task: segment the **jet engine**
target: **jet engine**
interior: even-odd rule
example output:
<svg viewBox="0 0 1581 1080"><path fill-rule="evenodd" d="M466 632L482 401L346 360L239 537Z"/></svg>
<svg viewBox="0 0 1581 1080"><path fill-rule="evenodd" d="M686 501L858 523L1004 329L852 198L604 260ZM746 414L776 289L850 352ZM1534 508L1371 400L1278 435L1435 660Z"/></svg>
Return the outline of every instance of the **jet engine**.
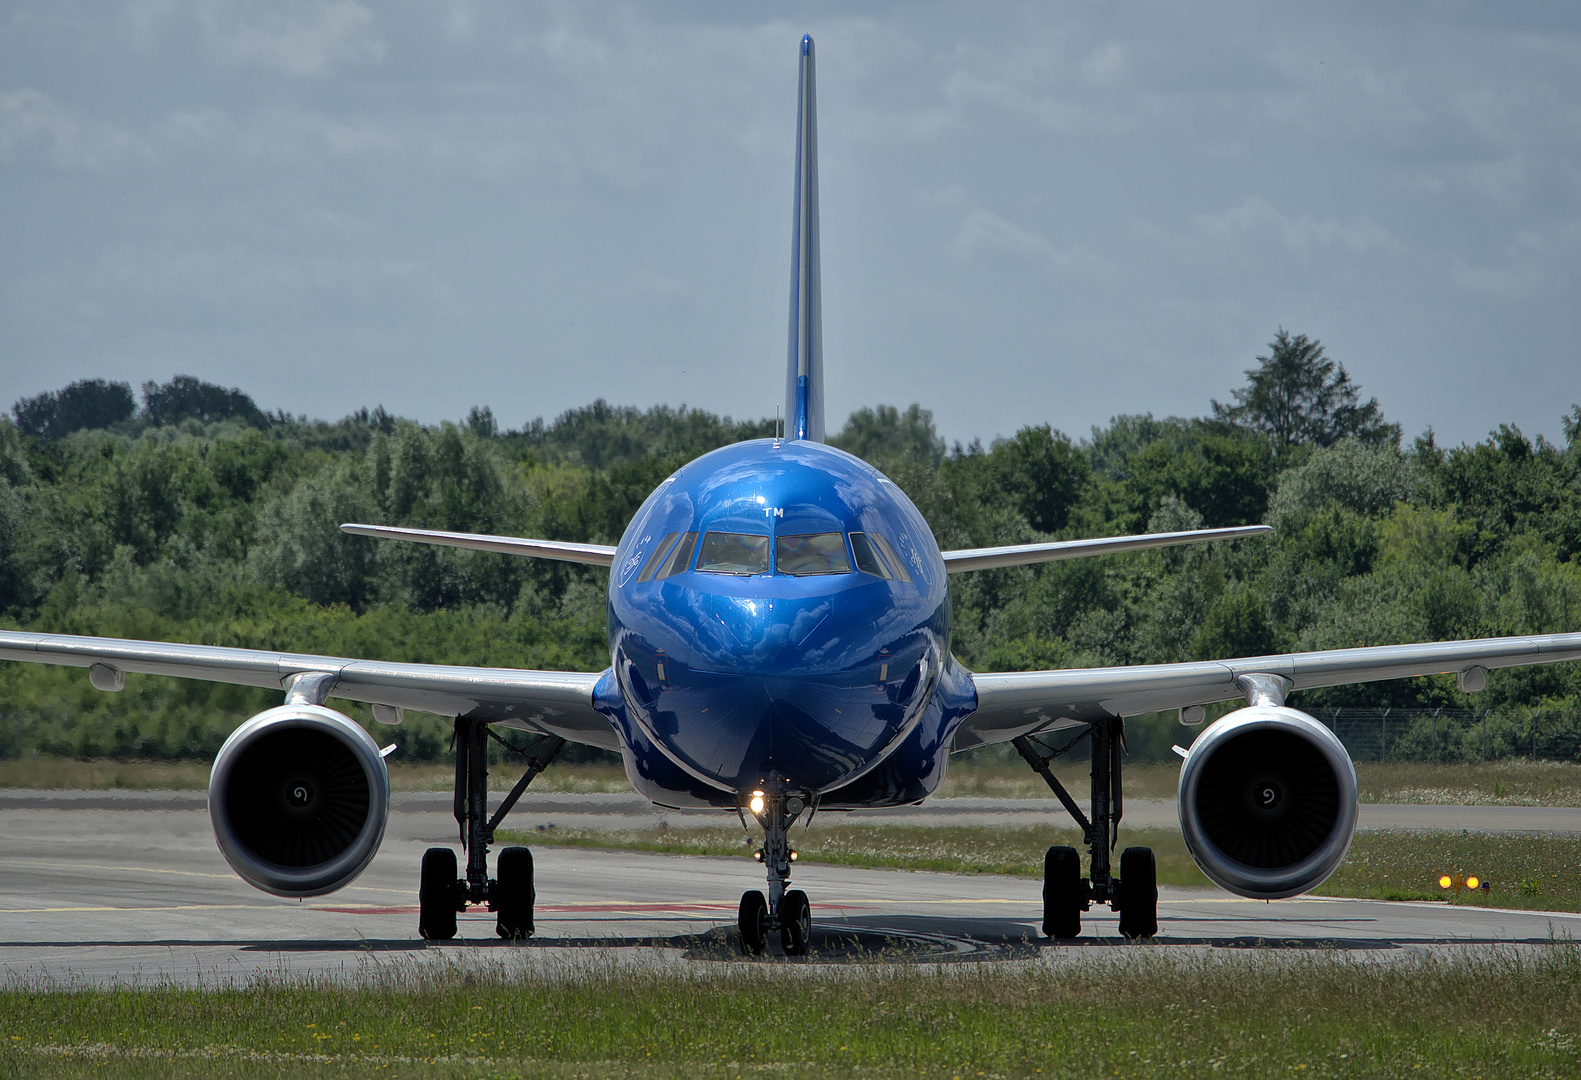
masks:
<svg viewBox="0 0 1581 1080"><path fill-rule="evenodd" d="M323 895L347 885L365 869L379 847L386 826L390 797L389 777L383 757L371 736L347 716L319 705L284 705L255 715L230 735L218 753L211 774L208 803L218 846L230 866L251 885L279 896L302 897Z"/></svg>
<svg viewBox="0 0 1581 1080"><path fill-rule="evenodd" d="M1187 847L1203 874L1223 888L1248 898L1269 899L1291 897L1317 886L1335 871L1347 851L1358 820L1358 786L1351 759L1337 736L1310 716L1292 708L1263 704L1240 709L1221 718L1196 739L1183 764L1179 782L1179 818Z"/></svg>

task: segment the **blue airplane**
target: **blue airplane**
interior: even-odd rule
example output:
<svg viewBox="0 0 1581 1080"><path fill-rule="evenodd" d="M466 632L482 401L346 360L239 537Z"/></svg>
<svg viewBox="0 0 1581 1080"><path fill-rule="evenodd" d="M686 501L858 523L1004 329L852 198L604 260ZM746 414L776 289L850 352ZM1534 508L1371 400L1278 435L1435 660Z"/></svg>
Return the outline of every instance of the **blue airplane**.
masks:
<svg viewBox="0 0 1581 1080"><path fill-rule="evenodd" d="M1332 731L1284 702L1293 689L1454 672L1463 691L1481 690L1491 668L1581 659L1581 634L1401 645L1178 664L1008 673L971 673L951 654L949 578L958 572L1271 533L1266 525L941 552L923 516L896 485L864 461L824 443L814 45L802 38L784 435L726 446L683 466L650 494L615 547L349 523L344 532L608 567L609 669L594 674L431 665L26 632L0 632L0 659L84 666L98 690L120 691L129 671L283 689L285 702L246 721L227 740L213 763L208 799L217 841L228 863L251 885L284 897L318 896L346 886L368 865L382 840L390 799L384 751L363 727L324 704L332 697L371 704L376 721L399 725L406 709L456 718L455 812L468 862L462 875L454 848L430 848L420 866L419 934L450 939L468 905L488 905L503 937L531 936L535 893L530 849L503 848L490 877L487 856L497 825L567 741L619 750L634 788L658 805L750 816L762 830L767 890L744 893L737 922L744 953L806 954L812 933L809 898L791 885L790 826L806 814L918 804L939 789L951 752L1010 741L1085 832L1087 874L1074 847L1051 846L1045 860L1043 931L1052 938L1075 938L1091 905L1110 905L1128 939L1157 934L1155 858L1147 848L1129 847L1113 862L1122 812L1122 718L1177 708L1183 723L1201 723L1205 705L1244 697L1247 705L1215 721L1183 754L1178 796L1181 827L1192 857L1212 881L1247 898L1292 897L1323 882L1341 862L1356 826L1358 793L1353 764ZM498 727L533 734L521 780L491 815L487 807L487 743ZM1090 745L1091 783L1086 809L1056 780L1049 763L1082 739Z"/></svg>

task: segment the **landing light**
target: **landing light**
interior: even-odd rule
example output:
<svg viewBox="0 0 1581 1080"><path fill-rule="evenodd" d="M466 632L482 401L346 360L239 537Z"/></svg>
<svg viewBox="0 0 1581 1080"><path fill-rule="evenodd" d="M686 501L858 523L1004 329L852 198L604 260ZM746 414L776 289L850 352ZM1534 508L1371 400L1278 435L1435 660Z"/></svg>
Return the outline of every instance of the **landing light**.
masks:
<svg viewBox="0 0 1581 1080"><path fill-rule="evenodd" d="M760 814L764 811L765 803L763 793L760 791L753 793L748 805L751 811L755 814Z"/></svg>
<svg viewBox="0 0 1581 1080"><path fill-rule="evenodd" d="M798 853L794 850L789 851L789 861L796 862L798 858Z"/></svg>

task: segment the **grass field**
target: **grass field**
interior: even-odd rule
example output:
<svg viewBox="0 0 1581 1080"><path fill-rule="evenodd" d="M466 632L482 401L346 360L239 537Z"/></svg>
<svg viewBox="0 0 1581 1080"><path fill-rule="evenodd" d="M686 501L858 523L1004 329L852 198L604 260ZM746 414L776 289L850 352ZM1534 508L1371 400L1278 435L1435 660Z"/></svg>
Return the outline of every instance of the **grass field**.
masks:
<svg viewBox="0 0 1581 1080"><path fill-rule="evenodd" d="M1581 836L1358 832L1343 865L1316 893L1324 895L1401 900L1427 900L1534 910L1581 911ZM925 827L882 825L815 825L812 829L793 828L791 841L801 861L871 868L1041 876L1045 849L1059 843L1079 846L1079 833L1044 827ZM750 857L758 841L737 826L629 831L555 830L529 833L501 832L499 842L650 851L675 854ZM1211 886L1194 864L1178 831L1158 829L1122 830L1121 846L1140 845L1154 848L1160 885ZM1473 873L1492 884L1490 890L1453 896L1437 886L1440 875Z"/></svg>
<svg viewBox="0 0 1581 1080"><path fill-rule="evenodd" d="M1363 803L1474 804L1581 806L1581 763L1515 760L1482 764L1440 765L1407 762L1359 763L1356 768ZM95 760L41 757L0 761L0 788L96 789L202 789L208 784L208 763ZM955 760L938 797L1050 798L1046 785L1017 759L975 763L965 757ZM631 789L620 767L554 764L534 781L533 791L629 793ZM1127 766L1124 776L1125 795L1133 799L1174 799L1179 767L1170 763L1143 763ZM450 790L454 777L453 766L391 764L392 785L396 791ZM1084 799L1088 780L1084 765L1057 768L1056 775L1080 799ZM490 773L490 788L508 791L519 772L507 765Z"/></svg>
<svg viewBox="0 0 1581 1080"><path fill-rule="evenodd" d="M1331 954L1216 953L1203 956L1169 955L1140 945L1111 958L1077 964L958 965L924 970L879 964L828 969L740 963L670 975L586 959L579 968L533 974L512 966L384 969L362 986L263 983L243 989L12 990L0 992L0 1077L696 1077L1086 1077L1355 1076L1574 1077L1581 1057L1581 949L1569 942L1521 955L1508 951L1372 965Z"/></svg>

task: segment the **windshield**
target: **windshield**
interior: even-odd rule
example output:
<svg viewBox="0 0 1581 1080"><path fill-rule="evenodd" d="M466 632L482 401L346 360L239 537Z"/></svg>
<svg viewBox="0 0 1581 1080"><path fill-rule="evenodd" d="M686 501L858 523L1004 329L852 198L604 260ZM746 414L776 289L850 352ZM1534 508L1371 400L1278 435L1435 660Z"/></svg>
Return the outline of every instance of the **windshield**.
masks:
<svg viewBox="0 0 1581 1080"><path fill-rule="evenodd" d="M698 571L746 575L763 574L768 570L768 536L735 533L709 532L703 536L700 555L696 567Z"/></svg>
<svg viewBox="0 0 1581 1080"><path fill-rule="evenodd" d="M843 536L837 532L813 534L781 536L776 539L776 568L780 574L796 576L850 573L850 565Z"/></svg>

